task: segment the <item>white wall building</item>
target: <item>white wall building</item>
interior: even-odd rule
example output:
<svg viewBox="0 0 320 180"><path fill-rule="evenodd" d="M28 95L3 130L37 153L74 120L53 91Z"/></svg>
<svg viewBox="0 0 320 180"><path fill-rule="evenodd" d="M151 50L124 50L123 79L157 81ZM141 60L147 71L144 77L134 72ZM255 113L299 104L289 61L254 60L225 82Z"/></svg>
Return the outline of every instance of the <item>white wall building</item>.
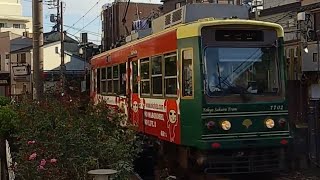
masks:
<svg viewBox="0 0 320 180"><path fill-rule="evenodd" d="M0 32L4 32L8 31L12 32L16 34L23 35L24 32L27 32L32 33L32 18L30 17L26 17L22 16L22 7L21 0L0 0Z"/></svg>
<svg viewBox="0 0 320 180"><path fill-rule="evenodd" d="M33 52L32 47L33 46L21 49L11 52L11 95L18 95L23 94L27 92L32 92L32 86L33 58L32 54ZM44 45L43 50L44 57L43 58L43 70L45 74L59 73L61 61L60 52L61 45L59 40L55 42ZM83 59L77 56L72 55L71 53L65 52L65 59L66 73L83 73L88 65ZM48 81L44 83L45 87L52 86L53 82ZM28 74L29 67L31 71L31 74Z"/></svg>

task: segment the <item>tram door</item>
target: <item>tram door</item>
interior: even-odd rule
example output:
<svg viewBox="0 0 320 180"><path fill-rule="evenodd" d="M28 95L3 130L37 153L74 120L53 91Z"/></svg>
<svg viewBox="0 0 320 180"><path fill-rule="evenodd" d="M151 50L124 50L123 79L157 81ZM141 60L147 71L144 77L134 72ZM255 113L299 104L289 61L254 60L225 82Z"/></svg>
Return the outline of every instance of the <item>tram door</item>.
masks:
<svg viewBox="0 0 320 180"><path fill-rule="evenodd" d="M126 95L129 109L128 112L128 120L131 124L133 121L132 117L133 119L132 113L133 115L133 109L134 107L132 102L133 96L133 86L132 88L133 80L133 63L131 63L135 61L135 58L133 57L128 57L127 66L127 95Z"/></svg>
<svg viewBox="0 0 320 180"><path fill-rule="evenodd" d="M131 122L134 126L139 127L141 128L142 124L142 110L140 106L142 102L139 96L138 89L139 78L138 71L138 61L136 57L134 58L129 58L128 62L130 69L128 69L128 95L128 104L130 104L129 117L130 117L129 122Z"/></svg>

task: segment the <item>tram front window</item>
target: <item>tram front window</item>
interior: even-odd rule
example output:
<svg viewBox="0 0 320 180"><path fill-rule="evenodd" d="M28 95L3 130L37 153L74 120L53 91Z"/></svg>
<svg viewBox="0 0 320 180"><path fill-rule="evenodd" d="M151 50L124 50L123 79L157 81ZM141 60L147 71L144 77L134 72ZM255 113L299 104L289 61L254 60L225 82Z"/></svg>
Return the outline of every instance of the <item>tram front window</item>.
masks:
<svg viewBox="0 0 320 180"><path fill-rule="evenodd" d="M220 96L247 93L245 94L267 95L276 95L280 92L277 56L277 52L275 47L265 48L227 48L223 47L219 48L215 47L207 47L205 51L206 79L207 85L206 89L209 96Z"/></svg>

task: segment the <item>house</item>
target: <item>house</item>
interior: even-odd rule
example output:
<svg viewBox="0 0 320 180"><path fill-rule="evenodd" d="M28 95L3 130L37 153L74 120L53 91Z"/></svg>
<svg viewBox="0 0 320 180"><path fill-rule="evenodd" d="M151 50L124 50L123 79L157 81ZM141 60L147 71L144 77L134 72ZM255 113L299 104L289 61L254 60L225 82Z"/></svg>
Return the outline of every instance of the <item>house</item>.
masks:
<svg viewBox="0 0 320 180"><path fill-rule="evenodd" d="M13 96L33 92L33 82L32 78L33 70L33 57L32 55L33 51L32 46L23 48L11 52L11 93ZM43 49L43 74L45 89L46 90L55 86L59 80L60 74L61 55L60 52L61 44L59 40L55 42L48 42L44 44ZM83 80L85 72L88 67L88 63L85 62L82 58L67 51L65 51L65 73L67 79Z"/></svg>
<svg viewBox="0 0 320 180"><path fill-rule="evenodd" d="M0 32L0 96L10 96L10 52L19 49L32 45L32 39L7 31L8 32Z"/></svg>

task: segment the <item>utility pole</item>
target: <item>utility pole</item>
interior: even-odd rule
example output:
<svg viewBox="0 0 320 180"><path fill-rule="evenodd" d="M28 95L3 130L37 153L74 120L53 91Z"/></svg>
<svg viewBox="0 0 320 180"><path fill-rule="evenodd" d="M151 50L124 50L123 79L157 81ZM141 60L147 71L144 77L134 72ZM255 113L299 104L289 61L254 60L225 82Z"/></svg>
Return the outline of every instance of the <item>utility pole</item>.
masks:
<svg viewBox="0 0 320 180"><path fill-rule="evenodd" d="M43 94L43 81L42 77L43 69L43 5L42 0L34 0L32 1L33 11L33 17L32 15L33 21L33 73L34 84L35 90L34 97L32 97L36 100L40 100L42 98Z"/></svg>
<svg viewBox="0 0 320 180"><path fill-rule="evenodd" d="M61 61L60 70L62 90L62 92L64 92L65 82L65 77L64 75L65 71L64 56L65 56L64 49L64 39L65 35L63 29L63 3L61 0L60 5L60 9L61 7L60 14L59 22L60 24L60 32L61 48Z"/></svg>
<svg viewBox="0 0 320 180"><path fill-rule="evenodd" d="M57 32L60 32L60 0L57 0Z"/></svg>

